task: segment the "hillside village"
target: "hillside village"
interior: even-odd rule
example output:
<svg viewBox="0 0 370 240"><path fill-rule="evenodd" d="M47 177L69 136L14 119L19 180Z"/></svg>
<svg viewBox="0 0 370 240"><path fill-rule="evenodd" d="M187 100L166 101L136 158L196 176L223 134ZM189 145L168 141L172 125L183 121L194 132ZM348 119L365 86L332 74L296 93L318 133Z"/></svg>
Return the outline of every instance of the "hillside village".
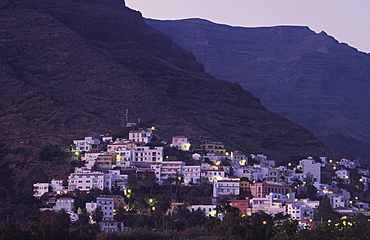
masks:
<svg viewBox="0 0 370 240"><path fill-rule="evenodd" d="M173 136L169 144L155 136L156 131L154 127L128 131L128 139L105 136L98 138L89 136L73 141L71 148L76 166L66 179L54 179L49 183L35 183L33 195L44 204L42 211L50 210L59 211L63 209L69 213L72 222L78 221L78 214L84 211L89 215L90 223L98 223L102 232L122 232L130 229L123 220L122 214L147 215L153 214L157 211L162 211L164 224L164 215L169 215L184 208L191 212L201 211L206 218L214 217L222 220L225 213L231 209L243 216L249 216L262 211L273 216L281 214L299 222L301 227L307 227L318 221L322 223L323 218L318 215L317 210L322 199L329 199L332 210L345 217L360 214L369 216L369 204L361 201L361 197L366 196L369 180L369 170L360 167L359 162L346 159L331 160L325 157L315 158L309 156L294 163L279 166L262 154L248 154L238 151L228 151L222 143L204 139L199 146L193 145L186 136ZM97 193L93 201L81 200L81 196L93 193ZM162 195L167 195L168 207L159 210L163 199ZM201 188L205 190L200 194L193 194L192 189ZM146 201L144 205L138 203L139 196ZM331 219L324 219L330 223Z"/></svg>

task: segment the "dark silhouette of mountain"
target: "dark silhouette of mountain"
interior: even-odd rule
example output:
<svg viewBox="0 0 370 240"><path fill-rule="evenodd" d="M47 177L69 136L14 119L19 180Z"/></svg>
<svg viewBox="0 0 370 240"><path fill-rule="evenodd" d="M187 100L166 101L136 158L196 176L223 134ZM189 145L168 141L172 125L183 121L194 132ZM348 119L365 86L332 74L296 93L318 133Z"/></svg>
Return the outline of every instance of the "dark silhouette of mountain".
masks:
<svg viewBox="0 0 370 240"><path fill-rule="evenodd" d="M317 137L329 145L353 157L370 157L370 56L336 40L324 32L317 34L306 27L286 26L251 28L235 27L217 24L202 19L193 19L174 21L160 21L147 19L146 22L164 33L182 47L194 53L198 61L204 65L206 71L220 79L224 79L238 83L245 89L261 99L262 104L270 110L283 116L307 128Z"/></svg>
<svg viewBox="0 0 370 240"><path fill-rule="evenodd" d="M199 141L199 136L207 136L211 139L222 141L229 147L251 153L263 153L281 162L290 160L292 156L323 155L336 157L341 155L318 140L306 129L268 110L260 104L259 100L241 88L239 84L217 79L205 73L202 65L197 62L192 53L181 48L166 36L145 23L140 13L127 8L118 0L101 0L65 1L45 0L13 1L8 0L0 2L0 37L1 115L0 192L4 198L21 195L30 190L31 184L37 181L46 181L56 177L65 177L69 169L68 163L62 166L51 162L41 162L38 155L42 147L49 144L67 143L73 139L122 130L122 115L125 108L129 109L131 119L137 119L157 127L159 135L169 139L174 135L181 134L187 135L194 142Z"/></svg>

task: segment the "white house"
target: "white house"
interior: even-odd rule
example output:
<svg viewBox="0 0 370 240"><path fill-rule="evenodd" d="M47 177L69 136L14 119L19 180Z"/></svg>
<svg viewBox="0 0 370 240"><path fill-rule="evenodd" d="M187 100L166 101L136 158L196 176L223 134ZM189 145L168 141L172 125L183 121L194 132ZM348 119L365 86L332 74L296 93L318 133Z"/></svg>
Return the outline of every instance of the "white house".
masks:
<svg viewBox="0 0 370 240"><path fill-rule="evenodd" d="M239 151L234 151L236 152L231 152L230 158L231 162L233 165L239 163L237 164L243 165L247 165L248 163L248 159L246 155Z"/></svg>
<svg viewBox="0 0 370 240"><path fill-rule="evenodd" d="M101 152L86 152L82 158L80 159L87 161L92 160L96 160L98 156L102 154Z"/></svg>
<svg viewBox="0 0 370 240"><path fill-rule="evenodd" d="M33 196L39 198L44 194L48 192L49 192L49 183L35 183L37 184L33 184Z"/></svg>
<svg viewBox="0 0 370 240"><path fill-rule="evenodd" d="M347 168L351 169L355 169L356 167L356 166L354 162L344 158L342 158L339 162L338 164Z"/></svg>
<svg viewBox="0 0 370 240"><path fill-rule="evenodd" d="M225 179L226 178L226 174L224 170L212 169L208 170L202 170L201 172L201 176L202 178L206 178L212 183L216 181Z"/></svg>
<svg viewBox="0 0 370 240"><path fill-rule="evenodd" d="M91 215L96 209L98 207L97 203L91 202L86 202L85 206L86 210L87 213Z"/></svg>
<svg viewBox="0 0 370 240"><path fill-rule="evenodd" d="M55 193L59 194L68 190L67 187L63 186L63 181L66 179L53 179L52 181L51 179L51 184L49 185L51 188L52 192L57 192Z"/></svg>
<svg viewBox="0 0 370 240"><path fill-rule="evenodd" d="M53 207L54 211L59 211L63 209L67 211L68 212L73 212L74 210L74 199L70 197L60 197L62 198L58 198L55 206Z"/></svg>
<svg viewBox="0 0 370 240"><path fill-rule="evenodd" d="M101 232L124 232L125 230L124 224L123 222L119 222L114 220L101 220L103 221L99 222L99 227Z"/></svg>
<svg viewBox="0 0 370 240"><path fill-rule="evenodd" d="M110 143L114 141L113 140L112 136L103 136L102 139L102 141L106 143Z"/></svg>
<svg viewBox="0 0 370 240"><path fill-rule="evenodd" d="M175 136L173 137L172 138L172 144L171 142L170 147L174 147L183 151L189 151L191 146L191 144L189 142L187 137L183 136Z"/></svg>
<svg viewBox="0 0 370 240"><path fill-rule="evenodd" d="M138 142L149 143L151 141L152 137L152 131L140 130L131 130L129 133L129 140L134 142Z"/></svg>
<svg viewBox="0 0 370 240"><path fill-rule="evenodd" d="M335 172L338 178L345 180L347 180L347 182L350 176L350 172L348 170L344 169L340 170L338 170Z"/></svg>
<svg viewBox="0 0 370 240"><path fill-rule="evenodd" d="M216 209L217 205L191 205L190 207L189 205L189 210L192 212L199 210L203 211L206 217L216 217Z"/></svg>
<svg viewBox="0 0 370 240"><path fill-rule="evenodd" d="M364 186L364 190L362 191L366 191L368 189L370 181L370 177L366 176L361 176L361 179L359 181L363 183Z"/></svg>
<svg viewBox="0 0 370 240"><path fill-rule="evenodd" d="M80 152L85 151L87 152L98 149L95 147L100 144L100 140L96 139L92 137L86 137L82 140L73 140L73 143L72 152Z"/></svg>

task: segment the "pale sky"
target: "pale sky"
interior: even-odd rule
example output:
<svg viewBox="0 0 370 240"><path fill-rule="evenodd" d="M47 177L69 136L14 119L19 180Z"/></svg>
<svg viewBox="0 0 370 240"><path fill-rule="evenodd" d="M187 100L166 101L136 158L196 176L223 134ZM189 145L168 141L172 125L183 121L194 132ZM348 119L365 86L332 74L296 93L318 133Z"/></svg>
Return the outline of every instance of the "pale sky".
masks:
<svg viewBox="0 0 370 240"><path fill-rule="evenodd" d="M235 26L254 27L263 26L292 25L307 26L315 32L319 32L323 30L328 34L334 37L340 42L344 42L357 49L365 52L370 53L370 0L125 0L127 6L133 9L140 11L144 17L163 20L170 20L192 18L201 18L209 20L213 22Z"/></svg>

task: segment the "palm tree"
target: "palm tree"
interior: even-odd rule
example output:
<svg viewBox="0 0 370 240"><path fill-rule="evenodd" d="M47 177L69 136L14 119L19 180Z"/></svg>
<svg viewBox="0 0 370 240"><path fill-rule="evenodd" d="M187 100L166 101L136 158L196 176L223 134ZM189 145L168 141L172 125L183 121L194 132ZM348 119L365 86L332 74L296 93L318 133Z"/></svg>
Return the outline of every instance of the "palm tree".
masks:
<svg viewBox="0 0 370 240"><path fill-rule="evenodd" d="M175 179L174 175L170 175L172 176L168 176L166 179L165 178L163 182L164 184L169 186L169 190L172 194L172 191L173 193L172 186L175 181Z"/></svg>
<svg viewBox="0 0 370 240"><path fill-rule="evenodd" d="M190 206L186 203L184 203L175 207L173 215L175 223L176 221L179 222L185 222L185 230L189 229L188 228L188 221L191 215L191 213L188 208Z"/></svg>
<svg viewBox="0 0 370 240"><path fill-rule="evenodd" d="M133 189L137 188L137 179L135 174L129 174L126 183L129 189Z"/></svg>
<svg viewBox="0 0 370 240"><path fill-rule="evenodd" d="M156 225L157 223L157 219L159 222L162 221L162 228L164 231L165 225L165 216L168 210L170 209L171 205L170 201L163 195L158 200L154 205L154 213L153 215L155 219Z"/></svg>
<svg viewBox="0 0 370 240"><path fill-rule="evenodd" d="M146 187L150 187L150 194L152 194L154 186L156 185L156 178L154 173L149 171L145 171L144 174L142 181L142 185Z"/></svg>

